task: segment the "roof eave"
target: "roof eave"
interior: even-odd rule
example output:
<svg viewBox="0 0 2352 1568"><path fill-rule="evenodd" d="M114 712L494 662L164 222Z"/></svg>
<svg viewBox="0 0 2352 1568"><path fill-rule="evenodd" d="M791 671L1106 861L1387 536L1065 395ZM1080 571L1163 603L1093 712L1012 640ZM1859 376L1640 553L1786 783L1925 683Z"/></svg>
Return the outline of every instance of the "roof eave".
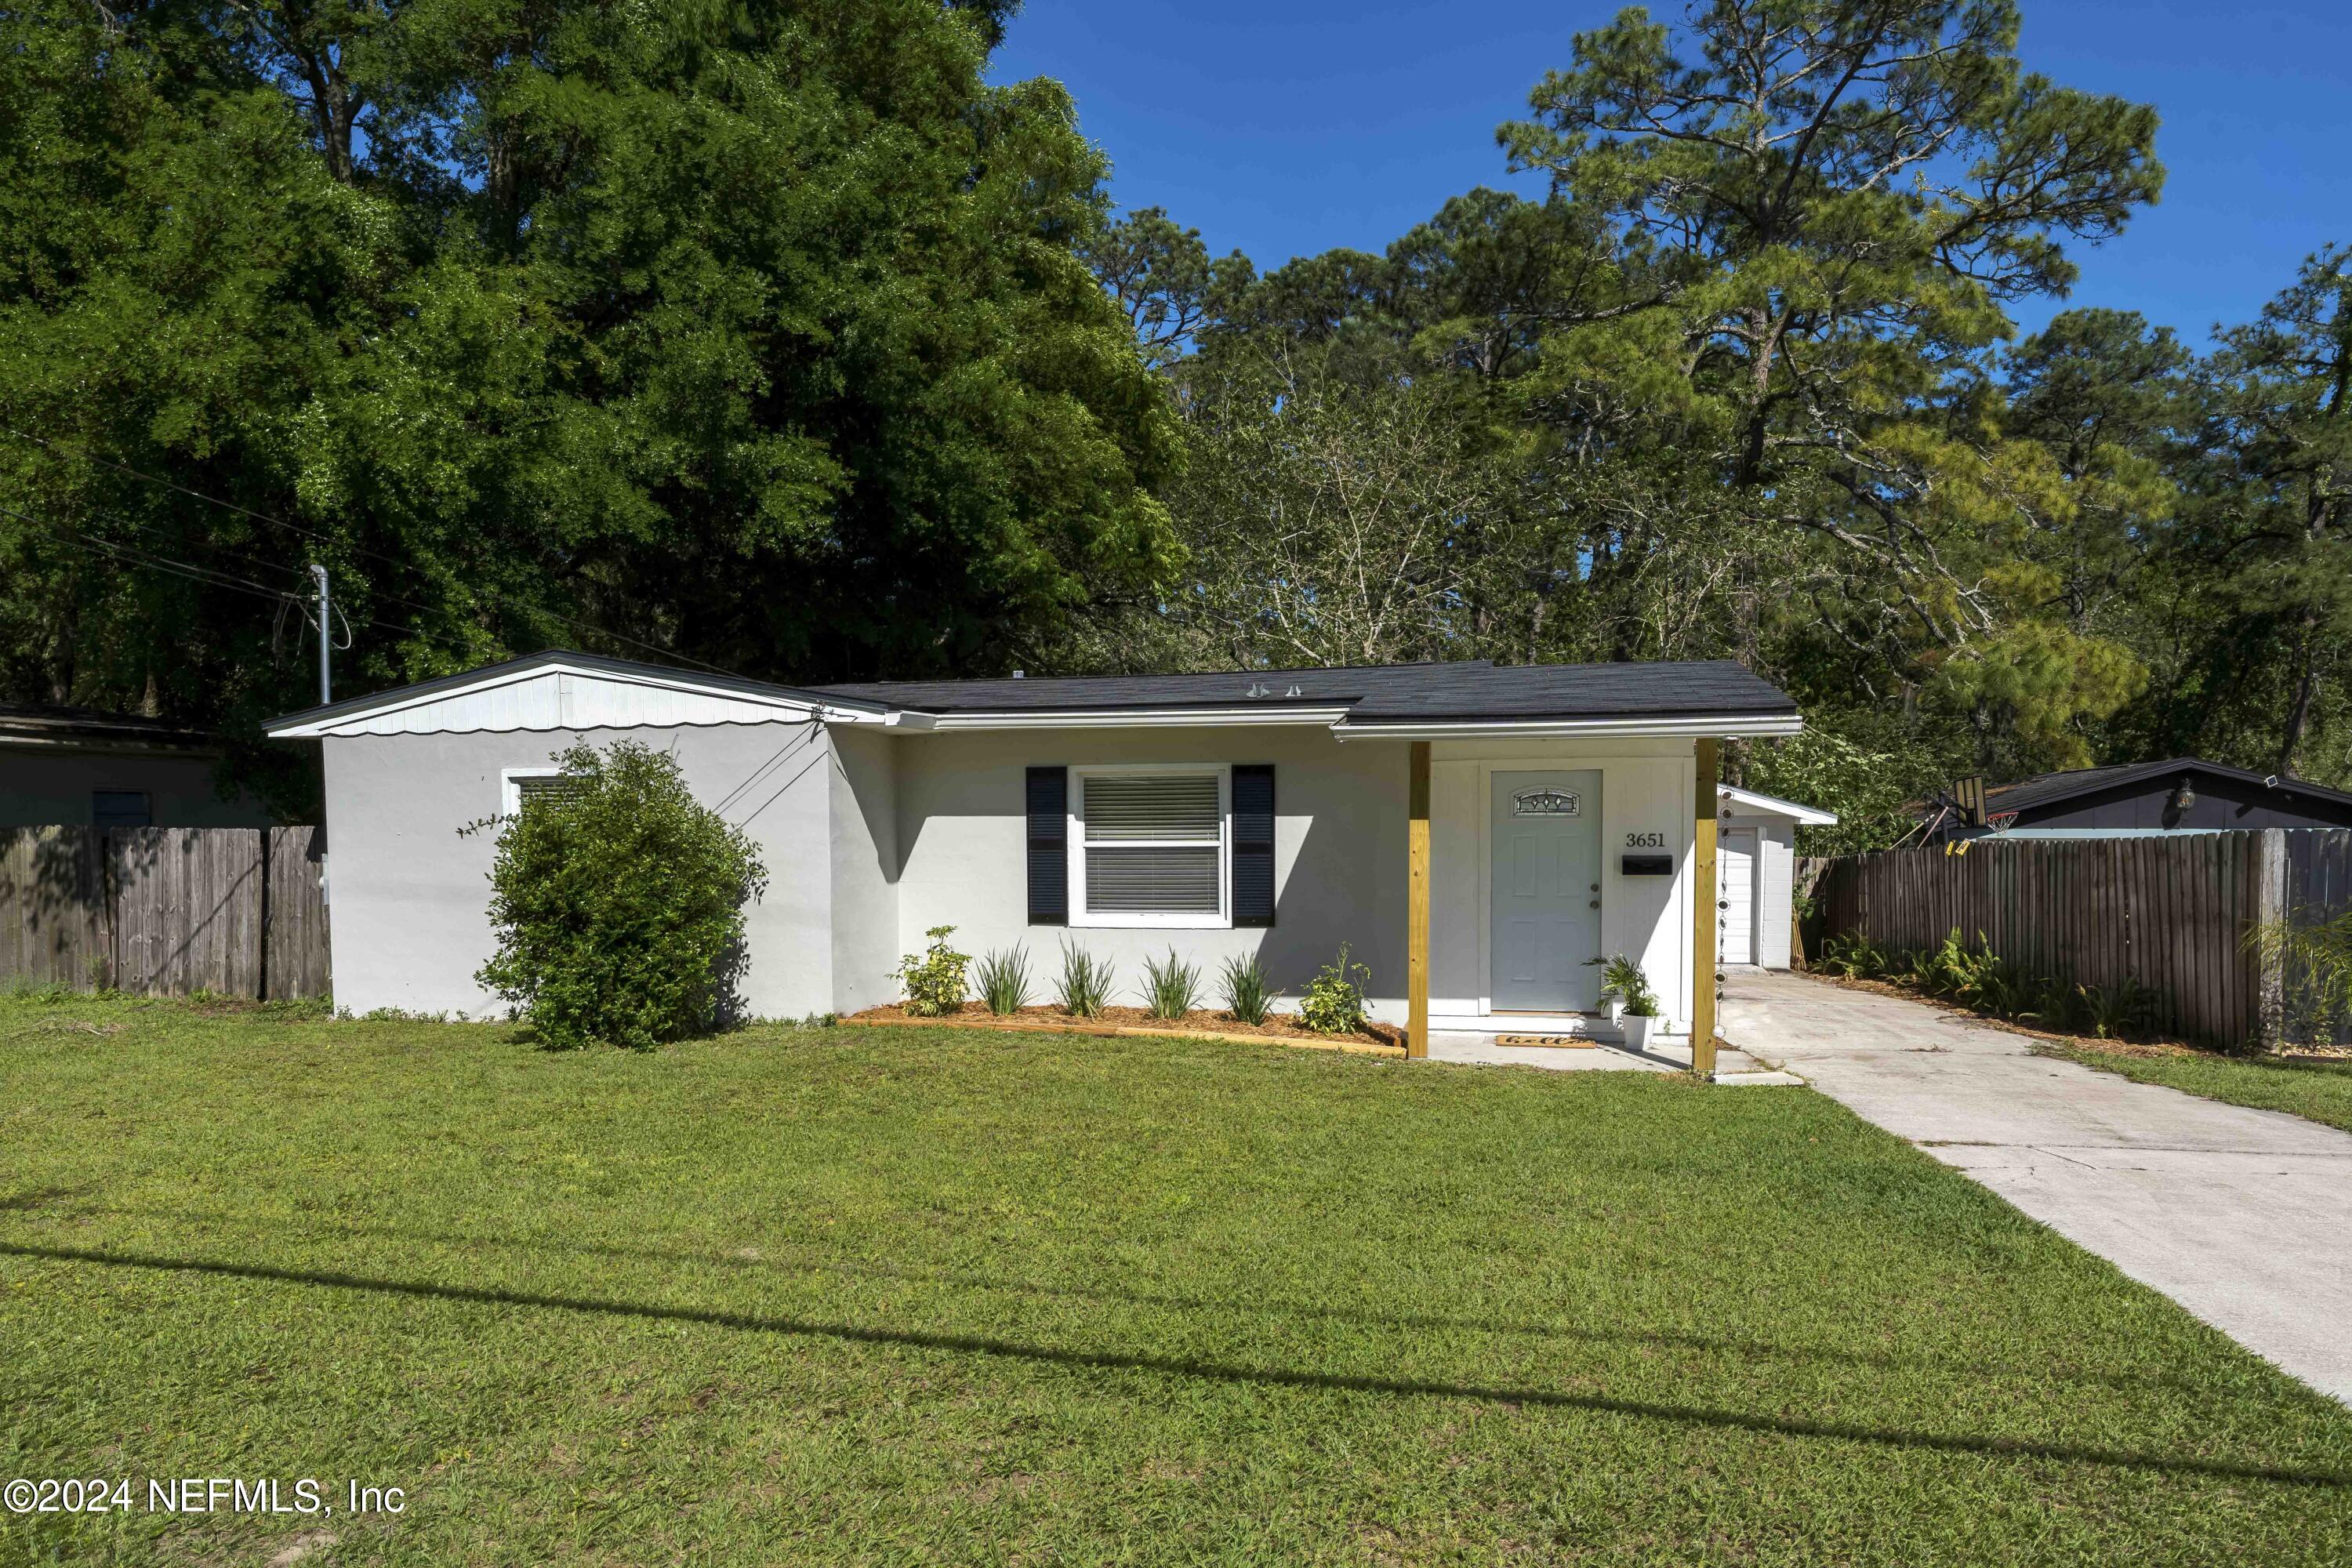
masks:
<svg viewBox="0 0 2352 1568"><path fill-rule="evenodd" d="M1015 710L943 711L924 715L929 723L911 727L943 731L1049 730L1102 728L1177 728L1287 725L1331 728L1343 720L1348 710L1344 705L1278 706L1256 705L1178 706L1108 710L1076 709L1027 710Z"/></svg>
<svg viewBox="0 0 2352 1568"><path fill-rule="evenodd" d="M1452 721L1345 721L1331 727L1339 740L1538 739L1731 738L1788 736L1802 732L1802 716L1792 712L1601 716L1578 718L1485 719Z"/></svg>
<svg viewBox="0 0 2352 1568"><path fill-rule="evenodd" d="M475 670L309 709L271 721L263 729L272 739L311 739L341 734L346 727L420 704L531 679L551 670L593 679L620 680L772 703L827 722L887 723L894 710L882 704L726 676L707 676L667 667L550 649Z"/></svg>
<svg viewBox="0 0 2352 1568"><path fill-rule="evenodd" d="M1748 809L1738 814L1783 816L1800 826L1835 826L1840 820L1835 813L1736 786L1718 785L1718 799Z"/></svg>

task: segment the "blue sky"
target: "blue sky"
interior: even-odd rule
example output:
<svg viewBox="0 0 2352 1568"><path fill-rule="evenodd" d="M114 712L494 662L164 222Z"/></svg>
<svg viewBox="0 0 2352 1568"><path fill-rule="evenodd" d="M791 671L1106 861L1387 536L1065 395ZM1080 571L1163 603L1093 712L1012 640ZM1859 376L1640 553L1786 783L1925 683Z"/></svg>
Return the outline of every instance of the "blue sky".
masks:
<svg viewBox="0 0 2352 1568"><path fill-rule="evenodd" d="M1113 194L1123 205L1163 205L1220 252L1239 247L1264 268L1341 245L1377 250L1462 189L1512 184L1492 136L1496 124L1524 113L1526 94L1545 69L1568 63L1571 35L1607 20L1614 4L1504 5L1493 0L1263 0L1253 5L1225 0L1027 0L994 64L997 79L1052 75L1075 93L1083 129L1114 161ZM2072 302L2136 309L2200 344L2212 322L2245 320L2288 281L2302 257L2330 239L2352 240L2352 5L2341 0L2230 4L2187 0L2024 0L2024 64L2068 85L2153 101L2163 116L2158 151L2170 171L2164 199L2105 247L2075 251L2083 274ZM2048 314L2043 306L2019 312L2029 328ZM1679 16L1671 0L1653 14Z"/></svg>

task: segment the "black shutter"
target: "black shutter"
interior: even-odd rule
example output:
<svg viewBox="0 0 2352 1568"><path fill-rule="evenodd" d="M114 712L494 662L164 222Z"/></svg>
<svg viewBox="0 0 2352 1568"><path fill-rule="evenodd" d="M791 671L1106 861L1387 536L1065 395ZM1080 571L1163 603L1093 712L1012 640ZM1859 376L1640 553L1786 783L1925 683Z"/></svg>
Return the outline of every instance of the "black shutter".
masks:
<svg viewBox="0 0 2352 1568"><path fill-rule="evenodd" d="M1276 809L1275 768L1271 765L1235 765L1232 770L1232 877L1233 924L1237 927L1272 928L1275 924L1276 900L1275 840Z"/></svg>
<svg viewBox="0 0 2352 1568"><path fill-rule="evenodd" d="M1066 926L1068 922L1067 767L1028 767L1026 774L1027 894L1028 924Z"/></svg>

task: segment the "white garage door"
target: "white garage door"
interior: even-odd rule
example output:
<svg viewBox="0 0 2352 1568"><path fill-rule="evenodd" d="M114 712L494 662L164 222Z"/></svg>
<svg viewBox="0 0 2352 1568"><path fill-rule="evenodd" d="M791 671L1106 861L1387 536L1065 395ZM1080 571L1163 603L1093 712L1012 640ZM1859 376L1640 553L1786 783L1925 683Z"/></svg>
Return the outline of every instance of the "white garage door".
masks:
<svg viewBox="0 0 2352 1568"><path fill-rule="evenodd" d="M1754 913L1758 833L1752 828L1724 833L1720 841L1718 856L1718 898L1726 907L1721 910L1722 962L1741 964L1756 963Z"/></svg>

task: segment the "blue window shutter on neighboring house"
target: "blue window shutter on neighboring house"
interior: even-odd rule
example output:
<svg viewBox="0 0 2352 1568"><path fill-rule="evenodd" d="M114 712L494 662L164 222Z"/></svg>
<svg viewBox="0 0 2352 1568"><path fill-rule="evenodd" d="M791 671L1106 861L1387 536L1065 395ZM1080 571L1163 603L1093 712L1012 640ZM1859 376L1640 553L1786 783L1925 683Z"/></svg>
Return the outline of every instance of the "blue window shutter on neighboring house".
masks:
<svg viewBox="0 0 2352 1568"><path fill-rule="evenodd" d="M1065 925L1068 924L1067 768L1059 766L1027 768L1026 777L1027 890L1028 924L1034 925Z"/></svg>
<svg viewBox="0 0 2352 1568"><path fill-rule="evenodd" d="M1276 900L1275 847L1276 801L1275 769L1271 764L1234 766L1231 785L1233 841L1231 860L1233 922L1236 927L1269 928L1275 925Z"/></svg>

